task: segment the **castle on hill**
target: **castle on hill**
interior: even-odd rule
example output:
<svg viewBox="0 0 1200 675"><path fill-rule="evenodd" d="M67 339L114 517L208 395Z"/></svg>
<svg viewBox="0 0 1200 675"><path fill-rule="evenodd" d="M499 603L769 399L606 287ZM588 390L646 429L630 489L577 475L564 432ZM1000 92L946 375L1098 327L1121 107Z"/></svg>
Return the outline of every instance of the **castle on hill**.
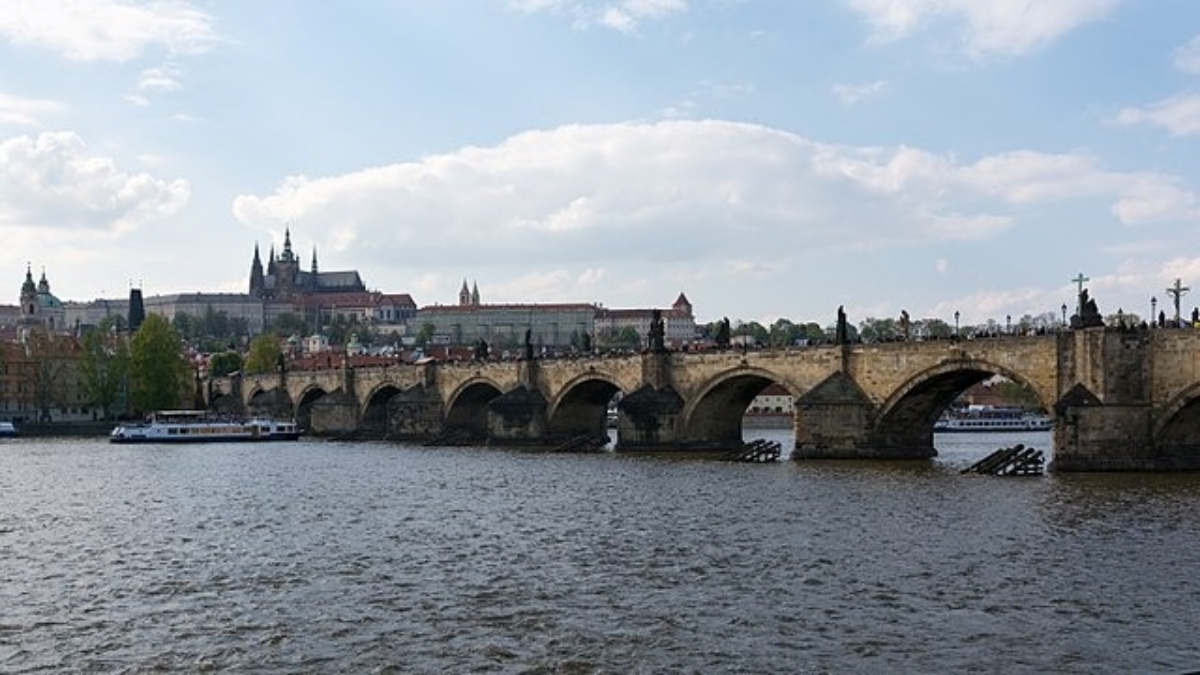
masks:
<svg viewBox="0 0 1200 675"><path fill-rule="evenodd" d="M301 269L300 261L293 251L289 228L285 232L285 238L282 251L277 258L272 244L265 271L260 256L259 248L256 243L250 273L249 296L266 300L296 301L306 296L330 293L365 293L366 288L358 272L354 270L346 271L319 272L315 245L312 254L310 271Z"/></svg>

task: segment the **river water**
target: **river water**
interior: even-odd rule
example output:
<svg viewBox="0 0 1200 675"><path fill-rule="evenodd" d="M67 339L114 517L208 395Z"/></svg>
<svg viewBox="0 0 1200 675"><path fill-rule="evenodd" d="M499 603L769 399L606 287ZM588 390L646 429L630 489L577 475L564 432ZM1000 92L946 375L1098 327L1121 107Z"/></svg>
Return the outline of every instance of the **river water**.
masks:
<svg viewBox="0 0 1200 675"><path fill-rule="evenodd" d="M1002 444L1050 445L1047 434L1027 437L938 437L939 459L913 463L838 462L735 464L693 458L613 454L559 455L481 448L430 448L382 443L323 443L154 447L111 446L100 440L17 440L0 443L0 672L57 672L700 673L982 672L1179 673L1200 667L1196 617L1200 617L1200 475L1055 475L1028 479L960 475L960 469ZM788 431L763 431L746 435L787 439Z"/></svg>

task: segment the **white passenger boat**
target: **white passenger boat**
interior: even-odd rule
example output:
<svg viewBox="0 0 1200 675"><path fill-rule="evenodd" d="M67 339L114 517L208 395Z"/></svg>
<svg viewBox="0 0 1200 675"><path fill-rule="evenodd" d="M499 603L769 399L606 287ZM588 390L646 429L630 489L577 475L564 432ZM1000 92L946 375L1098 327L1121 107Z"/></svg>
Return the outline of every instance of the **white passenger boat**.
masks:
<svg viewBox="0 0 1200 675"><path fill-rule="evenodd" d="M161 411L151 414L144 423L120 424L110 434L110 443L181 443L262 441L285 441L296 440L302 435L295 422L261 418L241 420L213 414L206 411L184 410L180 411Z"/></svg>
<svg viewBox="0 0 1200 675"><path fill-rule="evenodd" d="M17 432L13 423L9 421L0 421L0 438L13 437L17 435Z"/></svg>
<svg viewBox="0 0 1200 675"><path fill-rule="evenodd" d="M966 408L945 413L935 422L934 431L940 433L969 432L1011 432L1048 431L1053 428L1053 420L1046 415L1019 408L972 405Z"/></svg>

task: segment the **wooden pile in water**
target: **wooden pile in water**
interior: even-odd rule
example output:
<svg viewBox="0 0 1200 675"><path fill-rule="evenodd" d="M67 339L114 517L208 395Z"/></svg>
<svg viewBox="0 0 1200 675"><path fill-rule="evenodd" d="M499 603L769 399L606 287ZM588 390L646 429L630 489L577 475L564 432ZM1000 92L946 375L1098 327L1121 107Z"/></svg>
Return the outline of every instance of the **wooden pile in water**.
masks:
<svg viewBox="0 0 1200 675"><path fill-rule="evenodd" d="M1008 448L1002 448L996 451L962 471L962 473L973 473L1000 476L1039 476L1043 474L1044 458L1042 451L1031 448L1027 448L1022 443Z"/></svg>
<svg viewBox="0 0 1200 675"><path fill-rule="evenodd" d="M762 463L778 461L781 453L781 443L764 439L756 439L743 445L740 449L729 451L723 458L727 461L750 462Z"/></svg>

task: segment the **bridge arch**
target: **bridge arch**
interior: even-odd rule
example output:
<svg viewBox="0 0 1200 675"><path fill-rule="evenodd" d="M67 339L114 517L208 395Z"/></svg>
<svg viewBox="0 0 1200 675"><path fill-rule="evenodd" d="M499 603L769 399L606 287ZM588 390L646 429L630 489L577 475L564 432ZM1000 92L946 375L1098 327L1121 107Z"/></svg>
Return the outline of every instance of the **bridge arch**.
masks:
<svg viewBox="0 0 1200 675"><path fill-rule="evenodd" d="M1159 456L1179 459L1186 458L1193 459L1200 458L1200 383L1196 383L1177 394L1164 406L1152 425L1151 438Z"/></svg>
<svg viewBox="0 0 1200 675"><path fill-rule="evenodd" d="M786 389L792 396L796 397L796 388L776 373L762 368L743 366L721 372L710 379L685 406L683 412L683 435L686 442L693 443L702 440L719 448L731 448L740 447L743 441L742 418L756 396L769 385L776 384Z"/></svg>
<svg viewBox="0 0 1200 675"><path fill-rule="evenodd" d="M596 371L589 371L574 378L565 384L547 407L547 431L554 436L603 436L607 434L606 428L608 405L615 395L623 392L620 383L611 375Z"/></svg>
<svg viewBox="0 0 1200 675"><path fill-rule="evenodd" d="M313 405L320 399L329 393L320 386L314 385L310 385L302 390L299 395L295 409L294 417L299 427L306 430L311 429L311 415Z"/></svg>
<svg viewBox="0 0 1200 675"><path fill-rule="evenodd" d="M377 386L370 391L360 412L360 429L369 436L383 436L387 434L388 428L388 404L391 399L402 391L399 387L391 383L385 383Z"/></svg>
<svg viewBox="0 0 1200 675"><path fill-rule="evenodd" d="M252 415L256 414L279 418L291 418L294 413L294 407L290 396L285 388L277 387L268 389L260 386L255 386L250 392L246 400L247 411Z"/></svg>
<svg viewBox="0 0 1200 675"><path fill-rule="evenodd" d="M963 391L994 376L999 375L1026 387L1037 397L1039 405L1048 414L1053 415L1052 393L1039 390L1037 382L1012 369L983 360L969 359L944 362L920 372L910 378L894 391L881 405L875 422L874 435L878 442L889 447L922 447L933 448L933 426L937 419Z"/></svg>
<svg viewBox="0 0 1200 675"><path fill-rule="evenodd" d="M504 393L500 386L492 380L484 377L475 377L459 385L447 399L444 426L445 431L451 430L465 433L475 439L486 439L488 435L487 404Z"/></svg>

